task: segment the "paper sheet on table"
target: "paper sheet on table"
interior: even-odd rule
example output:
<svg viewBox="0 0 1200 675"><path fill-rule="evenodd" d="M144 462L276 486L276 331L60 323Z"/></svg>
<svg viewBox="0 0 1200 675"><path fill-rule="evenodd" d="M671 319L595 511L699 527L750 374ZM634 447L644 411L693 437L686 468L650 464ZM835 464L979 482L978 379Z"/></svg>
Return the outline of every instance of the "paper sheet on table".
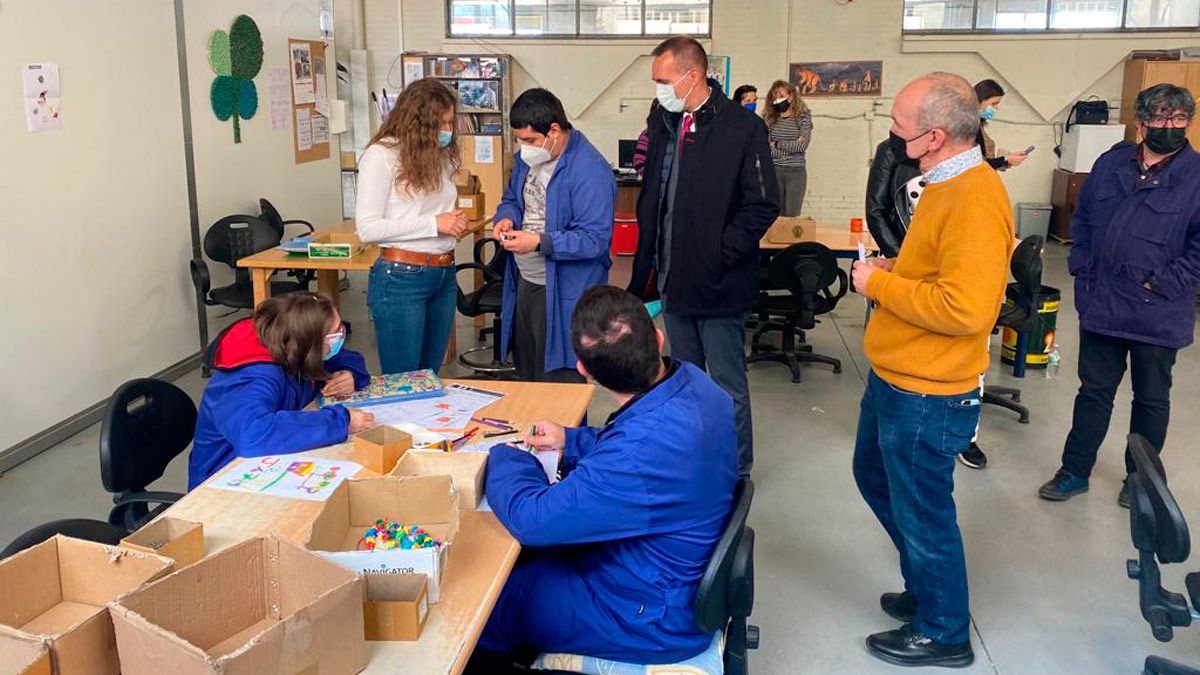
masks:
<svg viewBox="0 0 1200 675"><path fill-rule="evenodd" d="M300 151L306 151L311 149L313 144L313 137L311 119L311 111L307 108L296 108L296 138L297 146Z"/></svg>
<svg viewBox="0 0 1200 675"><path fill-rule="evenodd" d="M557 474L559 465L560 453L556 451L533 451L532 453L542 465L548 479L551 484L558 482ZM457 452L465 452L469 451L476 452L485 452L497 443L483 444L485 443L479 443L459 449ZM491 512L492 510L486 496L480 502L476 510ZM479 446L487 446L480 450L469 450L466 448L475 448Z"/></svg>
<svg viewBox="0 0 1200 675"><path fill-rule="evenodd" d="M267 69L268 90L271 126L272 130L289 129L291 122L291 113L290 90L287 67L272 67Z"/></svg>
<svg viewBox="0 0 1200 675"><path fill-rule="evenodd" d="M247 458L242 458L233 463L229 469L207 485L214 488L313 501L325 501L346 478L354 476L363 467L354 462L299 455L285 455Z"/></svg>
<svg viewBox="0 0 1200 675"><path fill-rule="evenodd" d="M455 383L444 386L444 395L439 397L370 406L370 411L375 417L375 423L396 426L401 423L411 423L434 431L448 429L463 429L469 425L473 416L480 410L503 398L504 394L483 389Z"/></svg>

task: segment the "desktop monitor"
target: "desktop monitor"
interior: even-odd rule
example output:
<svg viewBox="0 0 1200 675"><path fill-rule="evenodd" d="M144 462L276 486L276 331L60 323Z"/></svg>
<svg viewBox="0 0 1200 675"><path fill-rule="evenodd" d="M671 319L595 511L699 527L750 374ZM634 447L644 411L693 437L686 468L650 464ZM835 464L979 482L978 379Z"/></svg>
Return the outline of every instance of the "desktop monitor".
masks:
<svg viewBox="0 0 1200 675"><path fill-rule="evenodd" d="M637 143L636 139L633 140L622 139L618 141L619 145L618 158L618 168L623 169L633 169L634 166L633 161Z"/></svg>

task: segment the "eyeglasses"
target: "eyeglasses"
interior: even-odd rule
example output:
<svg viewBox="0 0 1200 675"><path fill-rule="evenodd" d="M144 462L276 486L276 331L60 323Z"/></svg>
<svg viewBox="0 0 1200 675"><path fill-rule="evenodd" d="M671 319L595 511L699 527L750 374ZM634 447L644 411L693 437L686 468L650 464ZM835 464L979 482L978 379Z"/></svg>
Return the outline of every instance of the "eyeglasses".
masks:
<svg viewBox="0 0 1200 675"><path fill-rule="evenodd" d="M1175 113L1173 114L1159 114L1148 116L1145 120L1146 124L1166 126L1169 124L1175 127L1182 127L1186 126L1190 123L1192 116L1185 113Z"/></svg>

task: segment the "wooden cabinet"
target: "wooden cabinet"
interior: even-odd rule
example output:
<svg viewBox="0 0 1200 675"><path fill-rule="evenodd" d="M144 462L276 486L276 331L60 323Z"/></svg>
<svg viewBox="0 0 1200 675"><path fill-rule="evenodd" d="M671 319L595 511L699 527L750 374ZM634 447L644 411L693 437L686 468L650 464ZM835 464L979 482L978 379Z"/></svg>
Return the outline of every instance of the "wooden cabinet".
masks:
<svg viewBox="0 0 1200 675"><path fill-rule="evenodd" d="M641 188L641 184L640 180L633 180L617 179L617 194L615 206L616 213L625 213L636 214L637 206L637 201Z"/></svg>
<svg viewBox="0 0 1200 675"><path fill-rule="evenodd" d="M1163 83L1173 84L1187 88L1196 98L1200 99L1200 61L1150 61L1142 59L1125 61L1120 116L1120 122L1126 125L1126 140L1133 142L1138 141L1134 115L1134 104L1139 92L1153 85ZM1200 125L1194 123L1189 130L1188 137L1194 147L1200 148Z"/></svg>
<svg viewBox="0 0 1200 675"><path fill-rule="evenodd" d="M1078 195L1089 174L1085 173L1075 173L1056 168L1053 174L1052 183L1051 203L1053 208L1049 233L1051 237L1062 243L1070 243L1072 239L1070 225L1078 200Z"/></svg>

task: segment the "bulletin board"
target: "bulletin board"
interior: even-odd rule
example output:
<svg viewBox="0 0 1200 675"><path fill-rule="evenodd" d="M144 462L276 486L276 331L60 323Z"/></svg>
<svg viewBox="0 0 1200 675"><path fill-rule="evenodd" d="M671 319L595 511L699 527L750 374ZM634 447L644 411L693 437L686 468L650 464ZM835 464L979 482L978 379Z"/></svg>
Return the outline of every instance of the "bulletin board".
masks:
<svg viewBox="0 0 1200 675"><path fill-rule="evenodd" d="M330 155L329 101L327 72L332 65L326 60L326 44L319 40L288 39L288 61L292 87L293 145L296 164L327 159Z"/></svg>

